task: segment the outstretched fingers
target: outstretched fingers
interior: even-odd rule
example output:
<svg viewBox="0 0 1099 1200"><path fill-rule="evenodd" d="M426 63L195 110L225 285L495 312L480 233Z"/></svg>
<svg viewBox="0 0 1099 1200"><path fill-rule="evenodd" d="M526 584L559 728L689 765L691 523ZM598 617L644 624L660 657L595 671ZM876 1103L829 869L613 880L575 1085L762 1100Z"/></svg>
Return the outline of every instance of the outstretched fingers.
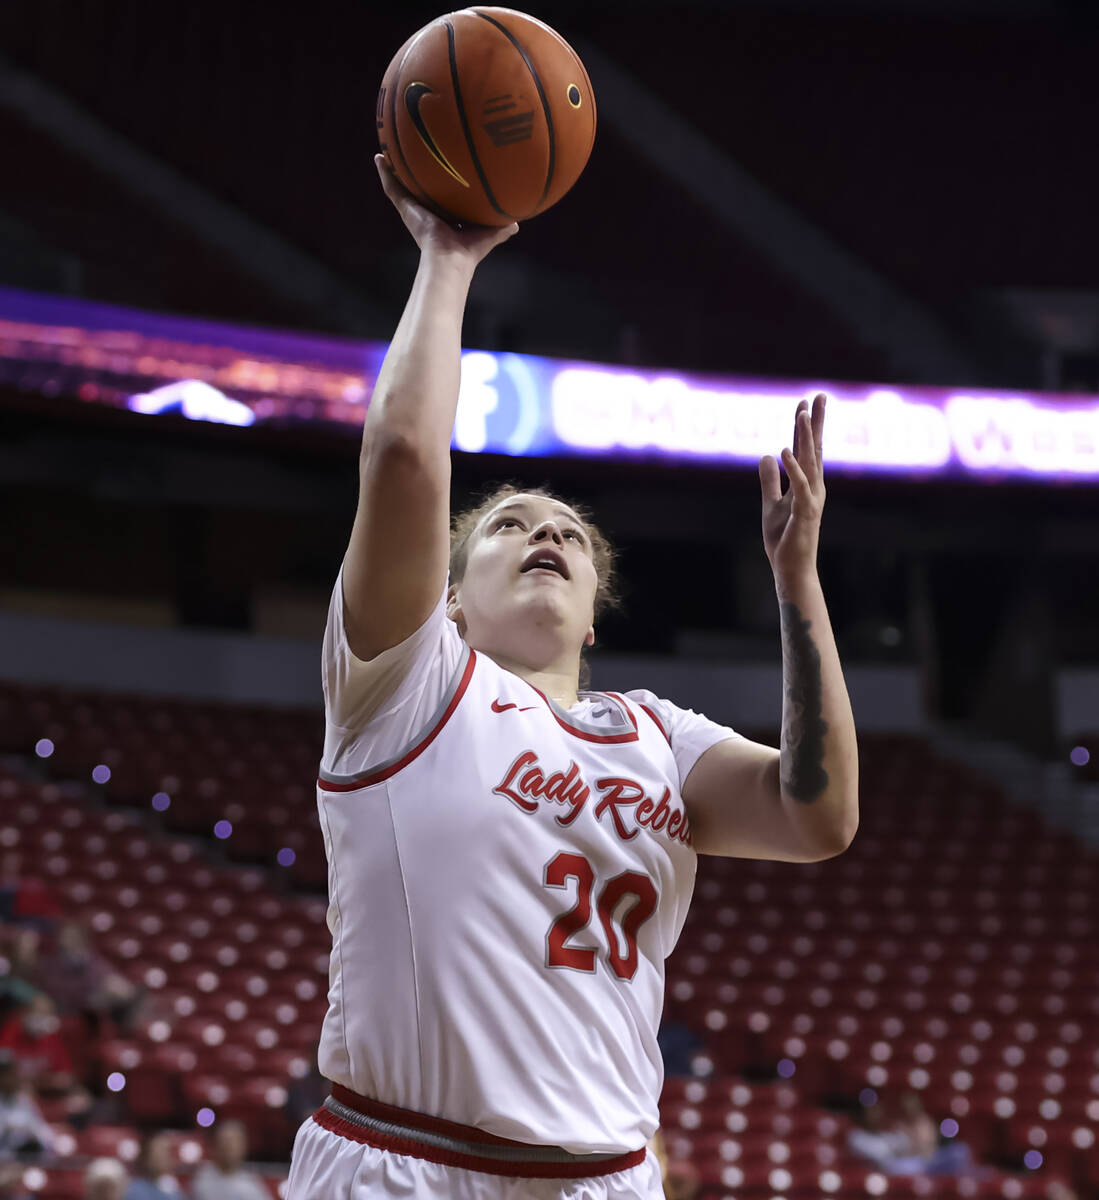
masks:
<svg viewBox="0 0 1099 1200"><path fill-rule="evenodd" d="M811 411L808 400L799 402L795 420L795 436L793 446L793 455L809 482L814 486L820 482L823 476L822 443L825 402L825 394L819 393L814 396Z"/></svg>
<svg viewBox="0 0 1099 1200"><path fill-rule="evenodd" d="M761 485L762 497L765 505L771 505L779 502L782 498L781 479L779 466L774 456L765 456L759 462L759 474Z"/></svg>
<svg viewBox="0 0 1099 1200"><path fill-rule="evenodd" d="M823 429L827 396L823 393L819 393L814 397L812 419L813 437L818 467L822 470Z"/></svg>
<svg viewBox="0 0 1099 1200"><path fill-rule="evenodd" d="M794 451L785 447L782 452L782 460L790 480L791 490L794 495L794 499L807 503L812 500L812 486Z"/></svg>
<svg viewBox="0 0 1099 1200"><path fill-rule="evenodd" d="M796 410L792 444L793 452L795 456L799 456L799 452L803 449L802 421L803 415L808 409L808 402L804 400L799 402Z"/></svg>

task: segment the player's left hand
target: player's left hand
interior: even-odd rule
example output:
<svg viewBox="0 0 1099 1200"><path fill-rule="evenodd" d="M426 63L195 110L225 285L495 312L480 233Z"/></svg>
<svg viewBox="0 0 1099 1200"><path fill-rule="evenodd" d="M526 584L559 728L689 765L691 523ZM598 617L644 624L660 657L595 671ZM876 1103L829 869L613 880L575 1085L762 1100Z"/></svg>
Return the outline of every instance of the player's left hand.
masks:
<svg viewBox="0 0 1099 1200"><path fill-rule="evenodd" d="M764 456L758 465L762 492L762 527L765 550L777 583L791 582L815 574L820 525L825 498L822 457L822 438L825 409L825 396L819 392L814 398L811 413L807 399L800 402L796 411L792 450L784 447L780 455L790 481L786 494L782 494L779 464L773 456Z"/></svg>

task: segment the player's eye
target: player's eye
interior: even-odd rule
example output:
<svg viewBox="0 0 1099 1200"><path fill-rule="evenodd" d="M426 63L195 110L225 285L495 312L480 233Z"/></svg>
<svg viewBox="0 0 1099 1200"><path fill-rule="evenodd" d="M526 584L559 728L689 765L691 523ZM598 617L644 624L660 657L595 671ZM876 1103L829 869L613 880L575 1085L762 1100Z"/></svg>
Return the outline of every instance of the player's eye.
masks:
<svg viewBox="0 0 1099 1200"><path fill-rule="evenodd" d="M574 529L566 529L564 532L564 536L571 537L579 542L582 542L582 538L578 531Z"/></svg>
<svg viewBox="0 0 1099 1200"><path fill-rule="evenodd" d="M507 525L512 525L517 526L518 522L512 518L500 518L495 524L494 528L498 530Z"/></svg>

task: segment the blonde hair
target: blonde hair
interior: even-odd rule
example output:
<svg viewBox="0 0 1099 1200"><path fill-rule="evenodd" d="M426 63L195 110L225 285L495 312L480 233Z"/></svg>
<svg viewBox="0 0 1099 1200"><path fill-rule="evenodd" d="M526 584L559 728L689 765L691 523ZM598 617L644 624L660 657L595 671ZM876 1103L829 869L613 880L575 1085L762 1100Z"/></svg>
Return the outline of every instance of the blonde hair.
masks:
<svg viewBox="0 0 1099 1200"><path fill-rule="evenodd" d="M87 1166L84 1176L84 1182L85 1186L107 1181L124 1185L128 1184L129 1178L126 1169L121 1162L116 1159L107 1157L100 1157L95 1159Z"/></svg>
<svg viewBox="0 0 1099 1200"><path fill-rule="evenodd" d="M585 507L560 497L544 487L521 488L509 482L498 486L473 507L453 515L451 523L450 554L449 566L451 586L462 583L468 563L470 541L484 517L503 500L520 495L531 495L566 505L579 519L591 543L593 563L597 577L593 616L596 621L607 612L621 609L615 550L607 538L593 521L590 513ZM581 691L590 683L590 668L581 650L580 683Z"/></svg>

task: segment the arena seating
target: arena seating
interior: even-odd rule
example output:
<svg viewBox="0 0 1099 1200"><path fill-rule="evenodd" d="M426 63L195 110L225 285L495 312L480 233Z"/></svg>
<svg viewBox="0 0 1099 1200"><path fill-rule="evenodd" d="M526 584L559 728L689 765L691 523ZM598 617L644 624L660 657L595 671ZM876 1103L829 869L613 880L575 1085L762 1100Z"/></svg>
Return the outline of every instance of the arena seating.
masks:
<svg viewBox="0 0 1099 1200"><path fill-rule="evenodd" d="M705 860L689 922L669 966L667 1017L709 1034L701 1079L669 1081L664 1122L709 1181L725 1181L730 1163L749 1180L762 1182L767 1166L748 1167L747 1143L729 1133L769 1124L757 1091L711 1083L742 1071L754 1079L787 1075L803 1102L856 1096L866 1088L883 1095L915 1090L936 1119L951 1119L977 1155L1008 1162L1036 1149L1044 1159L1043 1172L1072 1174L1087 1187L1099 1187L1099 1153L1093 1131L1099 1120L1099 1052L1093 1034L1099 1015L1096 855L1065 835L1044 830L1035 814L1009 808L991 787L951 764L935 761L925 744L900 738L860 738L861 829L850 851L818 865ZM793 1109L779 1122L787 1139L812 1151L812 1139L797 1136L815 1121L835 1122L786 1101ZM1006 1194L1040 1181L1005 1177ZM952 1194L953 1181L935 1180L934 1196ZM809 1167L840 1168L808 1152Z"/></svg>
<svg viewBox="0 0 1099 1200"><path fill-rule="evenodd" d="M1092 1034L1099 1021L1099 905L1095 853L1004 802L994 787L933 753L919 739L878 736L860 739L862 824L853 847L839 858L812 865L701 859L695 904L669 966L667 1016L702 1039L688 1075L668 1077L661 1109L670 1152L696 1164L708 1196L729 1198L894 1195L1044 1197L1050 1180L1073 1177L1083 1198L1099 1190L1099 1049ZM316 714L0 684L0 848L16 849L90 929L100 952L149 993L137 1031L79 1048L95 1079L120 1078L118 1127L77 1134L73 1153L87 1153L145 1128L193 1129L200 1108L246 1121L255 1157L286 1160L292 1131L283 1113L287 1083L308 1072L325 1003L327 963L323 860L312 795L321 730ZM867 1089L884 1096L915 1090L936 1120L950 1120L978 1157L1005 1167L988 1180L887 1177L853 1158L845 1147L852 1101ZM1022 1156L1035 1150L1043 1165L1027 1171ZM224 820L233 824L230 836L210 836ZM291 866L275 860L287 848L296 852Z"/></svg>

